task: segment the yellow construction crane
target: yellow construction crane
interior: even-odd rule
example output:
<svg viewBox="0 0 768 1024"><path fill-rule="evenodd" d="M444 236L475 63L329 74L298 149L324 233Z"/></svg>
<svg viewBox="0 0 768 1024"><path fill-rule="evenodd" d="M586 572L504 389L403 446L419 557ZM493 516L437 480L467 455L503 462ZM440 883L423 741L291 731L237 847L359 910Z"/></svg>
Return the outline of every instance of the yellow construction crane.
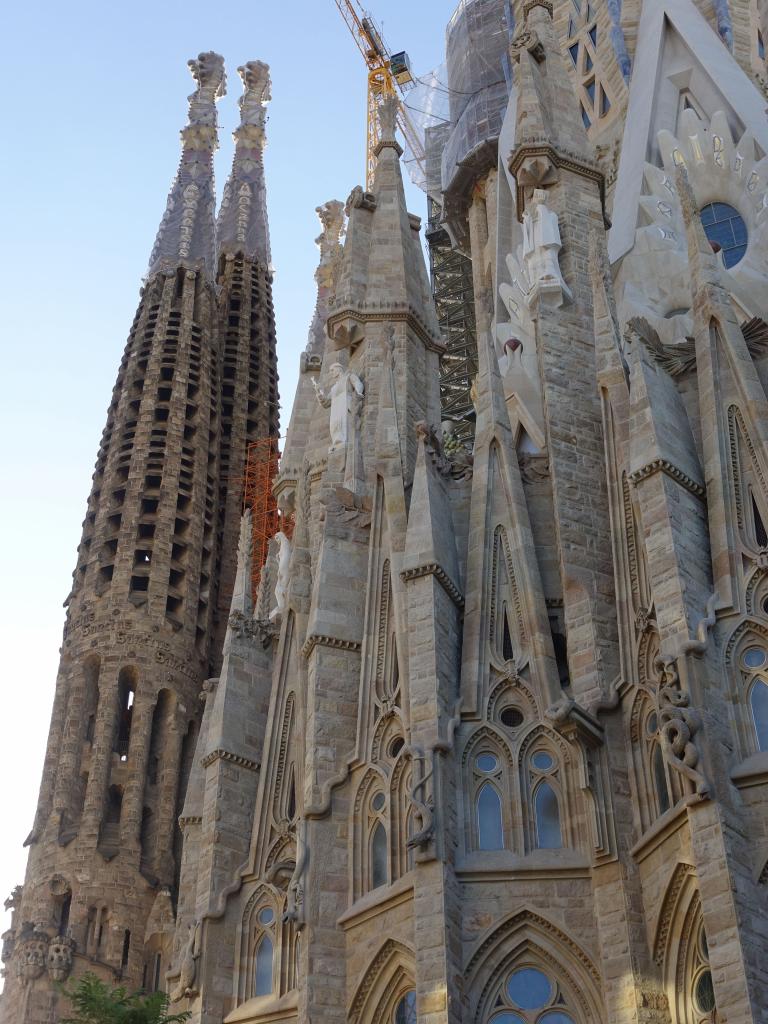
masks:
<svg viewBox="0 0 768 1024"><path fill-rule="evenodd" d="M349 29L368 67L366 155L366 189L371 189L375 162L375 150L379 141L378 106L384 96L395 95L395 84L403 95L414 85L407 54L403 51L392 55L384 42L381 32L368 12L364 11L357 0L335 0L336 5ZM422 178L426 175L426 157L420 137L409 117L401 99L398 106L397 124L415 161L419 166Z"/></svg>

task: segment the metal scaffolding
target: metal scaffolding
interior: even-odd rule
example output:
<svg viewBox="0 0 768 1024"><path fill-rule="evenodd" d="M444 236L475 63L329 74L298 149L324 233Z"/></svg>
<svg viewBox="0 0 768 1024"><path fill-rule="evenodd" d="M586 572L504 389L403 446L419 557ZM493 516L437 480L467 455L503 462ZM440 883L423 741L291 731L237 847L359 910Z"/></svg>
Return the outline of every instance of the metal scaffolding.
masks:
<svg viewBox="0 0 768 1024"><path fill-rule="evenodd" d="M279 437L268 436L248 445L247 452L243 506L251 509L252 523L252 599L256 600L261 573L267 558L269 542L280 529L290 538L293 531L293 519L280 515L272 487L272 482L278 471L280 455Z"/></svg>

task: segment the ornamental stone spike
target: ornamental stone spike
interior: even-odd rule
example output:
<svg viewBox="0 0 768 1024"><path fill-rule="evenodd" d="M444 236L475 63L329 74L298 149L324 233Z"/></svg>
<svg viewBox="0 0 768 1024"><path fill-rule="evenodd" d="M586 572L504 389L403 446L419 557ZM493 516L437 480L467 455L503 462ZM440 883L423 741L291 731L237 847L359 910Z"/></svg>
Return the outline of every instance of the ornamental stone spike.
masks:
<svg viewBox="0 0 768 1024"><path fill-rule="evenodd" d="M268 266L270 262L270 249L262 152L266 143L265 128L267 113L266 105L271 98L271 85L268 64L255 59L237 69L245 88L239 102L241 117L240 124L234 133L235 149L231 173L225 186L217 226L218 253L243 253L247 258L259 260Z"/></svg>
<svg viewBox="0 0 768 1024"><path fill-rule="evenodd" d="M215 194L213 172L213 154L218 145L216 101L225 95L226 85L223 57L213 52L205 52L187 63L198 88L189 97L188 123L181 131L182 154L178 170L170 191L166 207L149 261L147 281L159 272L173 273L180 265L192 270L204 269L210 279L214 273Z"/></svg>

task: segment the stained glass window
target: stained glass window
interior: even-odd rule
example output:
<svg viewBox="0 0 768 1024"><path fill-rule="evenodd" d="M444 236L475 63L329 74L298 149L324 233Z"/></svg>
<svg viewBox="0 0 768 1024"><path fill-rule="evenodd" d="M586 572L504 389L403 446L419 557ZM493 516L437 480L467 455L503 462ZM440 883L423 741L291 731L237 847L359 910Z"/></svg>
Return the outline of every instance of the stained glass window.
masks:
<svg viewBox="0 0 768 1024"><path fill-rule="evenodd" d="M727 268L735 266L743 257L747 248L748 238L746 224L736 209L726 203L717 202L706 205L701 211L701 219L707 238L722 251L723 261Z"/></svg>
<svg viewBox="0 0 768 1024"><path fill-rule="evenodd" d="M254 995L258 996L270 994L273 988L273 962L274 950L271 938L266 935L262 938L257 951L254 978Z"/></svg>
<svg viewBox="0 0 768 1024"><path fill-rule="evenodd" d="M394 1018L394 1024L417 1024L416 1007L416 992L411 990L402 997L396 1008Z"/></svg>
<svg viewBox="0 0 768 1024"><path fill-rule="evenodd" d="M480 788L477 798L477 812L478 846L479 850L495 850L504 849L501 799L495 787L490 783L485 783Z"/></svg>
<svg viewBox="0 0 768 1024"><path fill-rule="evenodd" d="M562 841L559 810L557 796L549 783L542 781L536 788L534 796L534 811L535 817L537 846L541 849L558 849L562 847Z"/></svg>

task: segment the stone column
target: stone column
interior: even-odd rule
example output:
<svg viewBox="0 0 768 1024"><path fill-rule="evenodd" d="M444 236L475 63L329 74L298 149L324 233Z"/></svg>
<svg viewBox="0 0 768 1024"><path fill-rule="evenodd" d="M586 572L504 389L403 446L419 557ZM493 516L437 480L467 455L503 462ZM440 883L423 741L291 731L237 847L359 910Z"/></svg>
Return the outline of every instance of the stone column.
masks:
<svg viewBox="0 0 768 1024"><path fill-rule="evenodd" d="M124 846L137 849L140 841L149 748L157 697L149 693L140 685L133 709L128 757L128 766L129 774L123 801L121 820L121 840Z"/></svg>
<svg viewBox="0 0 768 1024"><path fill-rule="evenodd" d="M163 733L163 744L158 775L158 783L159 792L156 804L157 826L155 832L155 849L147 852L152 871L156 874L163 884L169 884L173 882L175 871L173 847L173 837L177 826L176 815L179 781L181 769L181 757L184 734L183 724L178 718L176 712L169 709L170 722Z"/></svg>
<svg viewBox="0 0 768 1024"><path fill-rule="evenodd" d="M99 681L99 699L91 757L91 767L86 792L82 822L83 833L90 833L94 843L98 840L99 830L103 814L105 797L110 775L113 752L113 745L118 713L118 672L117 665L102 669Z"/></svg>

